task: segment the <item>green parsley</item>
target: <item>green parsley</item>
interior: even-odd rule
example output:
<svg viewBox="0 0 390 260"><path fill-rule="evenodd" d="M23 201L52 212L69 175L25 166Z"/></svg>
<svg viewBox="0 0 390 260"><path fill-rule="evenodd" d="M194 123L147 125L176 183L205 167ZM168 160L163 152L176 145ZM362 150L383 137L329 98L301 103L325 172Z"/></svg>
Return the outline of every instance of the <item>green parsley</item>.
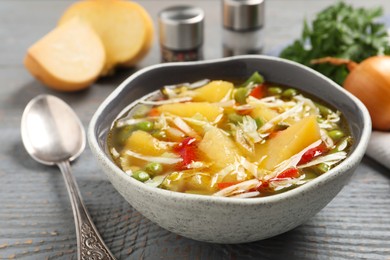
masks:
<svg viewBox="0 0 390 260"><path fill-rule="evenodd" d="M387 31L386 26L377 20L383 15L383 10L379 7L370 9L366 8L356 8L343 2L340 2L325 9L317 14L311 25L305 20L301 38L296 40L281 52L280 57L292 60L313 68L341 85L348 73L346 66L336 66L329 64L311 64L311 60L328 56L347 59L358 62L375 55L390 54L389 37Z"/></svg>

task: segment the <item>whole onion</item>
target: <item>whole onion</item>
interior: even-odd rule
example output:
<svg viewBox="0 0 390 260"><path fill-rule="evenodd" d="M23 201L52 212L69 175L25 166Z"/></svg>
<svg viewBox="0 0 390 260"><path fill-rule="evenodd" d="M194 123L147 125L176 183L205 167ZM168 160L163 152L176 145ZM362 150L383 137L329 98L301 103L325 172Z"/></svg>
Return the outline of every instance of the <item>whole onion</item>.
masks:
<svg viewBox="0 0 390 260"><path fill-rule="evenodd" d="M337 65L346 64L350 72L343 84L344 88L361 100L367 108L371 116L373 128L377 130L390 130L390 56L374 56L366 59L359 64L349 60L329 57L313 60L312 63L329 63Z"/></svg>

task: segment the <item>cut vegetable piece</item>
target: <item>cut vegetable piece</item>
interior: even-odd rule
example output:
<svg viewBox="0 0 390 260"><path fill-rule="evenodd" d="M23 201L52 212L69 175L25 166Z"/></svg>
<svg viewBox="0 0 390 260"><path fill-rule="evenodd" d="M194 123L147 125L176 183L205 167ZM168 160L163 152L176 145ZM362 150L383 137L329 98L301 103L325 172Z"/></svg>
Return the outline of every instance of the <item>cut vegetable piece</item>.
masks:
<svg viewBox="0 0 390 260"><path fill-rule="evenodd" d="M245 82L242 86L246 86L250 84L263 84L264 82L264 77L261 75L257 72L257 71L253 73Z"/></svg>
<svg viewBox="0 0 390 260"><path fill-rule="evenodd" d="M252 117L253 118L260 118L266 121L267 122L280 114L276 112L276 111L265 106L258 104L256 104L256 107L252 110L250 114Z"/></svg>
<svg viewBox="0 0 390 260"><path fill-rule="evenodd" d="M157 110L161 113L170 113L178 116L185 117L192 117L198 113L205 117L211 122L217 119L223 112L223 108L216 105L205 102L188 102L186 103L167 104L158 107Z"/></svg>
<svg viewBox="0 0 390 260"><path fill-rule="evenodd" d="M137 153L134 152L130 150L126 150L125 153L125 154L140 160L147 161L152 161L158 163L170 165L171 164L176 164L181 162L182 160L181 158L170 156L172 157L154 156L147 156Z"/></svg>
<svg viewBox="0 0 390 260"><path fill-rule="evenodd" d="M196 94L193 98L194 101L218 102L219 102L225 97L233 90L234 86L231 82L229 82L220 80L218 81L212 81L206 85L197 89L193 90Z"/></svg>
<svg viewBox="0 0 390 260"><path fill-rule="evenodd" d="M125 146L125 150L128 149L134 152L139 153L143 155L154 156L158 156L162 154L167 151L166 147L156 138L154 137L150 134L144 131L140 130L135 130L127 140Z"/></svg>
<svg viewBox="0 0 390 260"><path fill-rule="evenodd" d="M186 171L174 172L168 175L164 180L161 185L162 188L175 191L191 193L202 194L212 194L216 189L210 186L211 179L210 174L205 173L195 172L191 170Z"/></svg>
<svg viewBox="0 0 390 260"><path fill-rule="evenodd" d="M268 141L266 148L262 150L267 156L261 165L266 169L271 170L280 163L285 160L298 153L306 147L313 143L321 138L320 129L316 120L316 116L310 116L301 120L280 133L273 138Z"/></svg>
<svg viewBox="0 0 390 260"><path fill-rule="evenodd" d="M128 66L132 66L146 55L151 46L153 38L153 23L148 13L137 3L129 1L107 0L98 0L94 1L88 0L75 3L68 8L64 13L59 22L60 25L75 17L79 17L90 24L99 35L105 47L107 57L104 69L101 74L105 75L111 72L115 66L119 65Z"/></svg>
<svg viewBox="0 0 390 260"><path fill-rule="evenodd" d="M264 97L266 93L265 93L266 91L266 87L263 85L258 85L254 87L251 91L249 95L255 98L260 99Z"/></svg>
<svg viewBox="0 0 390 260"><path fill-rule="evenodd" d="M191 137L186 137L180 144L175 147L174 146L174 151L178 154L179 154L182 159L182 163L178 166L181 169L185 169L189 167L187 166L194 162L197 161L198 157L197 145L197 141L196 139Z"/></svg>
<svg viewBox="0 0 390 260"><path fill-rule="evenodd" d="M102 43L98 36L89 24L75 18L54 29L45 36L30 47L24 60L25 65L32 75L49 87L63 91L76 91L86 88L96 80L102 70L105 60L105 51Z"/></svg>
<svg viewBox="0 0 390 260"><path fill-rule="evenodd" d="M211 179L210 175L207 175L203 173L198 173L190 178L187 182L187 193L199 193L195 191L203 191L204 194L210 194L216 190L210 186Z"/></svg>
<svg viewBox="0 0 390 260"><path fill-rule="evenodd" d="M212 128L206 132L203 138L200 142L198 146L199 150L207 157L210 162L213 162L217 169L219 170L225 167L229 164L234 163L239 157L239 153L238 149L234 143L232 139L225 135L220 129L216 128Z"/></svg>

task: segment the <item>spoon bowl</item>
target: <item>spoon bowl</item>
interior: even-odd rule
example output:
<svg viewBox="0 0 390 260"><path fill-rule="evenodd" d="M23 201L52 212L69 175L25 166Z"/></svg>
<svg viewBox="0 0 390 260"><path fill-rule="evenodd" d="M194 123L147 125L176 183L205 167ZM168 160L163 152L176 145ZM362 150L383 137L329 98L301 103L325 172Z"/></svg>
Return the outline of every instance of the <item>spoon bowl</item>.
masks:
<svg viewBox="0 0 390 260"><path fill-rule="evenodd" d="M70 168L70 162L77 158L85 148L86 140L85 132L79 119L72 109L63 101L56 97L49 95L40 95L30 101L23 112L21 124L21 130L22 140L27 151L34 160L46 165L57 165L60 169L63 175L70 198L75 220L77 241L78 259L115 259L104 243L92 221L84 204Z"/></svg>
<svg viewBox="0 0 390 260"><path fill-rule="evenodd" d="M85 132L79 119L72 109L62 100L50 95L40 95L35 98L26 106L22 119L21 127L22 129L22 139L28 153L38 162L48 165L53 165L66 160L73 161L82 153L85 148Z"/></svg>

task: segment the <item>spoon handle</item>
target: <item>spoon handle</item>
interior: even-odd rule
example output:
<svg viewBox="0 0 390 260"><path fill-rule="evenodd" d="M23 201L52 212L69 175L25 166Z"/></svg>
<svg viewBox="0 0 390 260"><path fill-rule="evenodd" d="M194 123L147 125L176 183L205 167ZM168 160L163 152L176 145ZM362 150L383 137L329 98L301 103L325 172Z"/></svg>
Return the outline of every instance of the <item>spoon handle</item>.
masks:
<svg viewBox="0 0 390 260"><path fill-rule="evenodd" d="M70 198L74 216L76 229L77 240L78 258L79 260L90 259L115 259L115 258L108 249L93 223L83 202L78 188L74 177L71 172L71 169L69 161L64 161L57 164L61 171L65 180L66 185Z"/></svg>

